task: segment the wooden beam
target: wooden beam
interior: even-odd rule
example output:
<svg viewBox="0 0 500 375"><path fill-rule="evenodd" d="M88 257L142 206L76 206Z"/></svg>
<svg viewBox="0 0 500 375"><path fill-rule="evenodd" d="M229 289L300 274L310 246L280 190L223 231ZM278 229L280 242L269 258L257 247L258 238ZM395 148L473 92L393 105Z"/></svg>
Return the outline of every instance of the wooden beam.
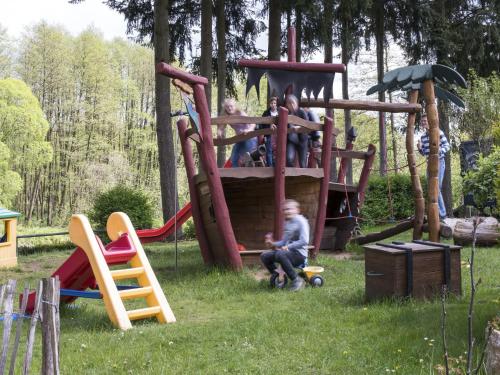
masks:
<svg viewBox="0 0 500 375"><path fill-rule="evenodd" d="M277 134L277 129L266 128L268 129L261 129L252 131L245 134L240 134L232 137L226 138L214 138L213 142L215 146L221 146L233 144L262 135ZM308 127L303 127L299 125L299 128L289 128L285 127L287 134L294 133L307 133L312 130ZM332 128L332 134L336 136L339 132L339 129L335 128ZM323 131L322 125L320 130ZM288 116L291 117L296 117L294 116Z"/></svg>
<svg viewBox="0 0 500 375"><path fill-rule="evenodd" d="M413 227L413 218L402 222L394 226L379 232L371 233L364 236L353 238L353 241L359 245L363 245L365 244L383 240L410 229Z"/></svg>
<svg viewBox="0 0 500 375"><path fill-rule="evenodd" d="M274 167L241 167L239 168L220 168L219 172L221 179L225 181L228 179L247 179L251 178L260 179L273 178L275 173ZM323 169L319 168L303 168L285 167L284 172L284 177L296 177L305 176L319 179L324 177ZM207 180L206 173L199 173L195 178L195 183L198 184Z"/></svg>
<svg viewBox="0 0 500 375"><path fill-rule="evenodd" d="M325 116L324 123L324 129L325 129L323 141L324 150L322 153L321 165L324 172L324 176L321 182L315 229L314 238L314 247L312 250L312 258L315 258L319 252L324 230L327 206L329 190L330 171L331 163L332 142L333 140L332 134L333 124L333 119Z"/></svg>
<svg viewBox="0 0 500 375"><path fill-rule="evenodd" d="M283 237L284 217L283 208L285 200L285 179L286 157L287 132L288 116L288 110L283 107L279 107L279 124L277 132L277 144L275 164L274 195L275 206L274 231L274 239L279 240Z"/></svg>
<svg viewBox="0 0 500 375"><path fill-rule="evenodd" d="M190 128L185 131L185 137L190 139L198 143L200 143L201 140L200 137L195 128Z"/></svg>
<svg viewBox="0 0 500 375"><path fill-rule="evenodd" d="M376 147L371 143L368 147L368 151L369 155L365 161L361 173L358 185L358 197L359 195L358 207L362 207L365 197L365 193L368 183L369 174L370 174L375 156Z"/></svg>
<svg viewBox="0 0 500 375"><path fill-rule="evenodd" d="M278 122L277 117L271 117L273 116L265 117L260 117L238 116L220 116L211 118L211 125L220 125L243 124L277 124Z"/></svg>
<svg viewBox="0 0 500 375"><path fill-rule="evenodd" d="M402 112L413 113L419 112L423 109L420 104L394 103L389 103L373 101L349 100L335 99L331 99L327 102L321 99L300 99L300 107L317 107L321 108L344 109L359 110L374 111L400 113Z"/></svg>
<svg viewBox="0 0 500 375"><path fill-rule="evenodd" d="M194 75L182 70L176 68L164 62L161 62L156 65L156 73L164 75L169 77L178 79L186 83L191 85L198 84L206 85L208 82L207 78L199 76Z"/></svg>
<svg viewBox="0 0 500 375"><path fill-rule="evenodd" d="M344 73L346 69L345 65L341 64L313 63L285 62L283 61L273 61L253 60L243 59L238 61L238 65L242 67L265 69L275 69L293 71L307 72Z"/></svg>
<svg viewBox="0 0 500 375"><path fill-rule="evenodd" d="M195 184L195 180L196 170L191 145L187 140L188 136L187 120L184 117L178 120L177 124L179 132L183 156L187 175L188 185L191 201L191 211L192 213L196 236L200 247L202 257L206 265L213 265L214 261L212 253L211 254L209 243L205 229L203 224L201 210L199 204L199 198L197 188Z"/></svg>
<svg viewBox="0 0 500 375"><path fill-rule="evenodd" d="M420 181L415 152L414 134L416 114L410 113L408 116L408 122L406 134L406 146L409 172L411 177L413 193L415 205L415 216L413 232L413 240L418 240L422 239L422 227L424 222L425 208L425 201L423 196L423 192ZM419 90L411 90L409 96L409 103L414 104L418 102Z"/></svg>
<svg viewBox="0 0 500 375"><path fill-rule="evenodd" d="M222 261L225 265L229 265L233 270L240 271L242 268L242 262L237 249L237 244L231 222L228 208L220 178L219 170L217 166L212 137L212 133L210 125L210 115L203 85L199 83L194 85L194 97L199 115L203 140L199 145L200 157L204 170L207 176L208 183L212 197L212 204L218 233L222 240L226 256L226 259L214 259L215 262Z"/></svg>
<svg viewBox="0 0 500 375"><path fill-rule="evenodd" d="M176 78L177 79L173 79L172 84L188 95L192 95L193 94L193 90L192 87L187 84Z"/></svg>
<svg viewBox="0 0 500 375"><path fill-rule="evenodd" d="M343 158L347 158L365 160L371 155L367 152L359 151L341 150L333 146L332 151L332 157Z"/></svg>

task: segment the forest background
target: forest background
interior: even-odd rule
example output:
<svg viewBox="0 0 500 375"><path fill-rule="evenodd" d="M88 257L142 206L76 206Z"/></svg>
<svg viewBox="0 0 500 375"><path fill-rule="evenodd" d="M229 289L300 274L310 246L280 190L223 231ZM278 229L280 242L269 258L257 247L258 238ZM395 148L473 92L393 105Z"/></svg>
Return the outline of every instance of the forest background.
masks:
<svg viewBox="0 0 500 375"><path fill-rule="evenodd" d="M60 27L41 22L28 28L19 40L12 40L5 29L0 29L0 102L0 204L22 212L25 221L37 224L54 225L65 223L72 213L89 211L97 194L117 185L127 185L147 193L154 203L158 223L166 216L164 187L171 190L175 184L179 197L176 207L189 200L180 148L175 133L174 118L165 123L157 122L154 67L156 39L152 38L153 5L150 1L124 3L106 1L110 7L126 15L130 31L136 42L117 39L106 41L97 29L92 27L74 37ZM255 92L245 99L243 74L234 63L240 58L276 58L276 44L279 55L284 56L286 26L293 25L297 28L297 61L319 58L331 62L334 45L342 47L340 59L350 67L357 65L349 85L347 74L342 77L342 97L357 99L388 70L411 63L440 62L458 69L472 84L469 90L460 93L468 103L468 112L463 112L441 105L440 109L443 128L453 142L454 149L449 158L448 205L457 206L461 198L461 180L457 149L461 140L491 138L494 125L499 123L498 108L500 88L497 72L499 68L498 4L494 2L459 1L454 6L442 1L416 2L395 2L398 8L391 8L391 2L297 1L207 1L184 1L181 13L179 1L156 1L155 6L168 6L167 19L169 60L184 68L211 77L213 84L210 95L213 116L219 111L222 97L236 96L246 113L258 115L266 108L265 99L257 100ZM380 153L380 162L373 174L406 173L404 141L405 116L388 116L381 119L376 113L342 111L335 114L337 127L346 129L352 125L358 129L357 149L365 149L368 143L374 143L388 153ZM158 134L166 127L170 128L172 141L167 151L176 168L166 183L161 181ZM182 108L178 93L172 90L169 94L168 113ZM259 47L256 39L268 33L268 53ZM391 96L379 100L405 101L404 95ZM261 98L266 98L266 81L261 84ZM142 4L133 13L129 12L132 3ZM360 170L355 164L352 177L355 181ZM201 52L193 54L199 41ZM341 135L337 141L340 146L344 143Z"/></svg>

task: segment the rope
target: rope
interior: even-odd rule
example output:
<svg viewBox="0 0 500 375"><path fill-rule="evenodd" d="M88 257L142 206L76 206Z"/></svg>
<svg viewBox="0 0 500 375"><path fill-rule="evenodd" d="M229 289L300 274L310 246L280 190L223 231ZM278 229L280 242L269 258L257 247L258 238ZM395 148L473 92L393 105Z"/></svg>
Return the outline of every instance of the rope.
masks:
<svg viewBox="0 0 500 375"><path fill-rule="evenodd" d="M396 171L401 170L409 166L409 163L402 166L398 166L398 168L392 168L386 169L386 172ZM426 163L426 160L424 160L424 161L417 165L416 166L417 168ZM372 168L372 171L379 172L380 170L381 169Z"/></svg>

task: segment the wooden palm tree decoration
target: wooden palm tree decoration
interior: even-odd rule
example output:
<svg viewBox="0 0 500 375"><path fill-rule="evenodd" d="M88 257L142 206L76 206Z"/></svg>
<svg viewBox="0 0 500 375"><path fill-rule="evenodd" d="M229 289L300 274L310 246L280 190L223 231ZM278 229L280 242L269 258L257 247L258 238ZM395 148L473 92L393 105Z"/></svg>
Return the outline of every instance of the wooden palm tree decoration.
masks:
<svg viewBox="0 0 500 375"><path fill-rule="evenodd" d="M466 88L466 81L458 72L444 65L428 65L414 65L393 70L386 73L381 83L372 87L367 91L367 95L381 91L393 91L399 89L409 91L409 103L417 103L419 92L422 92L425 103L425 110L428 118L429 128L430 153L428 163L428 207L429 241L439 242L439 227L440 229L438 204L439 186L438 176L439 160L439 121L436 100L436 96L443 100L449 101L463 108L464 104L460 98L434 84L457 85ZM406 136L406 145L408 157L408 163L412 181L412 185L415 197L415 218L413 238L417 239L421 238L425 208L425 204L418 174L414 149L414 133L415 113L408 115L408 126Z"/></svg>

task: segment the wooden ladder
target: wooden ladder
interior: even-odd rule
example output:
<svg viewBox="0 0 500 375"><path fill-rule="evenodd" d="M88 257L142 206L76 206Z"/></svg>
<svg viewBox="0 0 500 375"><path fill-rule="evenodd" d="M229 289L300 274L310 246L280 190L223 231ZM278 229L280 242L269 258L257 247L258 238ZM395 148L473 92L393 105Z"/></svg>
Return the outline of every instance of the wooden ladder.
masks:
<svg viewBox="0 0 500 375"><path fill-rule="evenodd" d="M102 251L101 246L98 242L91 228L87 218L83 215L72 215L69 229L71 241L84 250L88 257L95 277L100 289L108 315L113 323L122 330L126 330L132 327L131 322L133 320L156 317L159 323L171 323L177 321L170 307L128 216L123 213L113 213L108 219L107 228L108 236L114 241L123 234L127 232L136 251L135 255L129 260L130 268L114 270L110 270ZM128 311L127 312L123 300L145 298L147 307ZM119 290L115 282L119 280L136 278L140 287L129 289Z"/></svg>

